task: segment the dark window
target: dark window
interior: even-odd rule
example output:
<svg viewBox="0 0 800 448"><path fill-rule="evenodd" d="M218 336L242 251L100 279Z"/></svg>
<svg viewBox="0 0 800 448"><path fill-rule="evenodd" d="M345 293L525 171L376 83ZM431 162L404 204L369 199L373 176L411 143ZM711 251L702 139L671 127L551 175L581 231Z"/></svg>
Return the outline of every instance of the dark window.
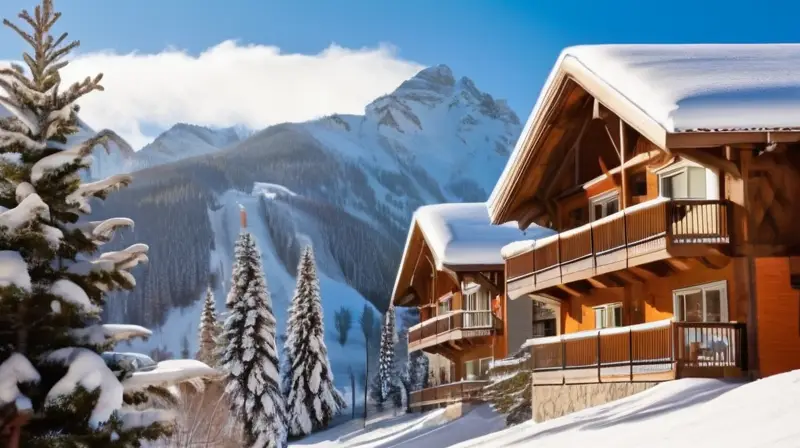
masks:
<svg viewBox="0 0 800 448"><path fill-rule="evenodd" d="M632 195L635 196L642 196L647 195L647 190L646 173L638 173L633 175L631 179Z"/></svg>

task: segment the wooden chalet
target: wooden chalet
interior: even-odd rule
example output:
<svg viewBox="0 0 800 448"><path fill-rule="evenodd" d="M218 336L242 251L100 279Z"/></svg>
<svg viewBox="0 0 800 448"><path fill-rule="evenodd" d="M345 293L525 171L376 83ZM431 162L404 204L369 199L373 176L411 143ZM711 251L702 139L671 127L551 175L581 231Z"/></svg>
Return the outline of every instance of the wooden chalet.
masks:
<svg viewBox="0 0 800 448"><path fill-rule="evenodd" d="M521 228L541 226L558 232L548 237L523 239L504 248L508 302L535 298L558 308L559 336L530 340L535 384L585 384L609 382L663 381L683 377L761 377L800 368L800 290L800 230L800 137L800 45L621 45L566 48L554 67L506 168L488 203L490 218L497 225L516 221Z"/></svg>
<svg viewBox="0 0 800 448"><path fill-rule="evenodd" d="M516 301L511 310L506 306L504 292L504 262L499 252L503 246L524 236L515 224L491 226L485 203L468 204L442 204L421 207L414 215L392 295L394 306L418 307L421 323L410 328L408 334L409 352L423 350L430 360L428 388L411 393L411 406L417 408L478 399L478 393L486 383L486 375L492 360L506 357L511 346L514 351L530 337L533 314L532 302ZM509 331L506 322L516 322L515 331Z"/></svg>

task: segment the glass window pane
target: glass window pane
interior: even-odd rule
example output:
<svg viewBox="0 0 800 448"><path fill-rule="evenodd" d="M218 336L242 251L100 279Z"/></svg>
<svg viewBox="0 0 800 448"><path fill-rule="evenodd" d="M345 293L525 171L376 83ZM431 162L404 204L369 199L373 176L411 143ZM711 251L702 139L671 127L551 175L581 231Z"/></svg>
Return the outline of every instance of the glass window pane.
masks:
<svg viewBox="0 0 800 448"><path fill-rule="evenodd" d="M722 322L722 291L717 289L718 290L708 290L705 292L706 308L705 322Z"/></svg>
<svg viewBox="0 0 800 448"><path fill-rule="evenodd" d="M665 179L669 185L667 189L669 191L669 195L665 195L665 196L676 199L684 198L688 198L688 193L687 176L686 172L681 172L670 176Z"/></svg>
<svg viewBox="0 0 800 448"><path fill-rule="evenodd" d="M701 291L697 291L695 292L685 293L681 295L684 303L684 313L683 320L689 322L703 322L703 295Z"/></svg>
<svg viewBox="0 0 800 448"><path fill-rule="evenodd" d="M688 168L689 178L689 197L692 198L701 199L706 197L706 172L705 168L693 167Z"/></svg>
<svg viewBox="0 0 800 448"><path fill-rule="evenodd" d="M622 326L622 307L617 307L613 308L613 321L611 326L616 327Z"/></svg>
<svg viewBox="0 0 800 448"><path fill-rule="evenodd" d="M601 204L595 204L594 207L594 214L593 219L599 219L603 217L604 217L603 210L603 205Z"/></svg>
<svg viewBox="0 0 800 448"><path fill-rule="evenodd" d="M619 209L619 203L618 199L615 198L607 203L606 206L606 216L616 213Z"/></svg>
<svg viewBox="0 0 800 448"><path fill-rule="evenodd" d="M599 329L604 328L605 328L606 317L605 309L601 308L597 308L594 310L595 314L595 328Z"/></svg>

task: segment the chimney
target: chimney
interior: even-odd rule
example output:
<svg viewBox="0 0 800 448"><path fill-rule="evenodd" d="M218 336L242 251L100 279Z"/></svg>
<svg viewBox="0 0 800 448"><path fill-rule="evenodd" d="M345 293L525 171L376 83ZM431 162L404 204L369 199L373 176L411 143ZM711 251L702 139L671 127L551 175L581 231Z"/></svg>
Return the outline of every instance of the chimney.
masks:
<svg viewBox="0 0 800 448"><path fill-rule="evenodd" d="M240 224L242 229L246 229L247 227L247 213L245 208L240 204L239 203L240 213Z"/></svg>

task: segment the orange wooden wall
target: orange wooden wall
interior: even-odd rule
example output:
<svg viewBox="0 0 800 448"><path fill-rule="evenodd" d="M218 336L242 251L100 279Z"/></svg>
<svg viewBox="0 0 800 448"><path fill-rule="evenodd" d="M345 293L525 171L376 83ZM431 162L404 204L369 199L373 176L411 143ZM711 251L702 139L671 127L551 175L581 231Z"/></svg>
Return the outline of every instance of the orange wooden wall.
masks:
<svg viewBox="0 0 800 448"><path fill-rule="evenodd" d="M673 290L724 280L727 282L729 320L736 320L738 315L736 296L736 286L733 281L733 266L729 265L717 270L704 267L697 267L690 270L666 277L653 279L641 284L636 284L624 287L630 289L630 300L626 301L624 288L595 289L588 295L570 299L561 306L562 322L562 331L566 333L594 329L595 327L593 307L605 304L623 302L623 325L657 321L673 317Z"/></svg>
<svg viewBox="0 0 800 448"><path fill-rule="evenodd" d="M756 299L758 327L758 343L760 371L762 377L797 369L800 369L800 291L791 288L789 262L789 258L757 258L755 262L756 280Z"/></svg>

